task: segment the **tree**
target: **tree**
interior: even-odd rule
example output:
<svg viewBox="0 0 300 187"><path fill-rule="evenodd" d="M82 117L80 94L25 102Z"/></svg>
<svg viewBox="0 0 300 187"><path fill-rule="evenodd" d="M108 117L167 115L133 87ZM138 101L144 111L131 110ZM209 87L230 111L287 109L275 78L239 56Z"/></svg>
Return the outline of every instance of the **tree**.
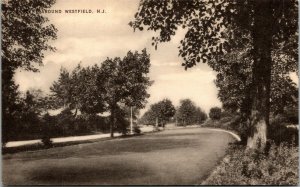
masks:
<svg viewBox="0 0 300 187"><path fill-rule="evenodd" d="M143 123L148 124L154 125L157 122L162 126L164 127L166 123L170 121L170 118L174 116L175 112L176 111L174 106L170 100L166 98L158 102L151 105L149 110L143 115L142 119Z"/></svg>
<svg viewBox="0 0 300 187"><path fill-rule="evenodd" d="M1 19L1 42L2 50L1 48L2 72L2 103L3 119L2 127L6 134L10 134L10 127L16 122L19 110L17 106L19 102L17 89L18 87L14 82L13 77L17 68L21 68L32 71L37 71L36 64L42 65L43 53L46 50L54 51L54 48L49 45L47 41L56 39L56 28L51 24L47 24L48 20L41 12L43 10L50 7L54 4L55 0L48 0L40 2L38 1L28 1L10 0L8 1L2 1L1 6L2 10ZM6 135L3 135L3 142L7 141Z"/></svg>
<svg viewBox="0 0 300 187"><path fill-rule="evenodd" d="M100 68L96 65L89 67L84 68L79 65L70 73L64 68L61 69L58 81L55 81L50 88L52 95L51 94L52 104L52 108L69 108L69 110L75 109L75 117L78 110L83 113L94 114L105 112L104 91L103 80L100 75Z"/></svg>
<svg viewBox="0 0 300 187"><path fill-rule="evenodd" d="M22 106L21 121L20 126L19 128L15 128L15 130L19 130L23 132L25 134L38 134L40 130L41 116L42 111L43 111L41 107L43 107L41 104L41 96L37 94L40 91L36 90L30 90L32 91L28 91L25 93L25 97L22 101Z"/></svg>
<svg viewBox="0 0 300 187"><path fill-rule="evenodd" d="M21 119L22 107L22 100L20 96L20 92L18 91L18 87L11 79L9 84L4 84L4 80L2 80L2 131L6 133L2 133L2 146L5 146L6 143L14 137L15 131L16 126L21 123Z"/></svg>
<svg viewBox="0 0 300 187"><path fill-rule="evenodd" d="M119 58L110 59L108 58L102 63L100 67L97 65L90 67L83 68L80 64L70 73L62 67L58 81L54 82L50 89L52 93L52 100L54 108L59 108L63 107L71 110L75 110L75 117L78 110L82 113L93 114L103 113L105 111L110 111L111 115L111 136L113 136L113 130L118 127L116 124L120 118L119 115L123 116L124 112L120 104L124 104L131 107L135 107L135 111L145 106L146 100L149 96L147 89L152 83L147 75L149 73L150 63L149 56L145 49L140 53L137 52L133 53L129 51L123 59ZM123 124L124 120L122 119Z"/></svg>
<svg viewBox="0 0 300 187"><path fill-rule="evenodd" d="M195 122L195 123L200 124L204 122L207 118L207 114L199 107L197 107L194 118Z"/></svg>
<svg viewBox="0 0 300 187"><path fill-rule="evenodd" d="M50 88L51 93L52 107L56 109L57 108L65 107L67 106L71 107L72 103L73 94L72 93L72 83L70 74L66 69L62 67L60 70L60 74L57 82L55 80Z"/></svg>
<svg viewBox="0 0 300 187"><path fill-rule="evenodd" d="M177 120L178 124L186 126L186 125L199 124L203 122L207 117L207 115L203 112L201 108L196 106L190 99L184 99L180 101L180 105L177 110L176 115Z"/></svg>
<svg viewBox="0 0 300 187"><path fill-rule="evenodd" d="M151 108L145 112L141 118L140 117L139 123L146 125L153 125L153 127L156 123L156 118L157 120L156 113L152 110L151 109Z"/></svg>
<svg viewBox="0 0 300 187"><path fill-rule="evenodd" d="M78 74L75 79L75 90L76 94L75 98L78 103L80 103L78 106L79 110L83 113L92 114L96 114L104 112L106 110L105 101L104 102L105 96L105 87L102 85L104 84L103 80L100 75L99 77L100 72L100 68L97 64L91 67L82 68L82 69Z"/></svg>
<svg viewBox="0 0 300 187"><path fill-rule="evenodd" d="M222 62L222 66L213 66L214 70L218 72L216 82L215 80L216 85L219 89L218 97L222 101L224 109L234 112L238 111L242 114L245 113L249 113L249 98L252 73L251 68L252 61L251 54L249 50L250 46L244 46L240 49L235 49L218 60ZM271 76L272 81L271 84L271 93L270 98L271 112L276 114L284 112L283 111L284 106L291 105L297 105L297 101L296 103L293 97L297 97L297 85L291 80L290 73L293 72L298 72L298 69L295 57L291 54L295 53L292 44L293 42L290 41L284 44L284 48L282 44L278 45L272 55L272 68L273 70ZM291 38L291 40L296 40L296 38Z"/></svg>
<svg viewBox="0 0 300 187"><path fill-rule="evenodd" d="M162 101L158 102L156 106L158 106L157 109L158 107L157 111L155 108L156 108L154 104L153 110L156 110L156 113L158 113L158 116L159 120L163 126L164 127L166 123L170 121L170 117L171 119L175 114L176 111L174 106L170 100L168 99L163 99Z"/></svg>
<svg viewBox="0 0 300 187"><path fill-rule="evenodd" d="M246 44L250 45L252 62L251 67L252 76L251 81L249 99L249 105L250 109L249 120L250 133L248 139L247 146L250 148L265 148L267 127L269 123L271 74L272 70L272 54L275 45L283 42L289 40L291 36L297 35L297 14L298 5L296 0L247 0L243 1L235 0L230 2L221 0L198 1L198 0L187 1L179 0L166 0L158 2L154 0L140 1L138 12L135 15L135 20L129 24L135 29L137 28L141 30L145 27L149 30L159 31L160 35L157 37L153 37L153 44L156 48L158 42L163 42L170 41L172 35L174 35L179 26L187 29L185 37L181 42L179 54L184 60L183 67L188 68L193 67L198 62L207 62L211 66L216 65L223 66L217 59L225 53L229 53L236 48Z"/></svg>
<svg viewBox="0 0 300 187"><path fill-rule="evenodd" d="M221 117L221 108L217 107L214 107L210 109L209 116L212 120L219 120Z"/></svg>
<svg viewBox="0 0 300 187"><path fill-rule="evenodd" d="M123 59L119 58L109 59L108 57L102 64L100 70L99 76L104 82L105 97L106 105L111 114L110 125L110 129L111 137L113 137L114 130L116 127L116 113L121 102L128 106L135 106L138 108L143 108L149 95L147 92L147 88L151 85L151 81L147 75L149 73L150 63L150 59L145 49L140 53L137 52L133 53L129 51Z"/></svg>

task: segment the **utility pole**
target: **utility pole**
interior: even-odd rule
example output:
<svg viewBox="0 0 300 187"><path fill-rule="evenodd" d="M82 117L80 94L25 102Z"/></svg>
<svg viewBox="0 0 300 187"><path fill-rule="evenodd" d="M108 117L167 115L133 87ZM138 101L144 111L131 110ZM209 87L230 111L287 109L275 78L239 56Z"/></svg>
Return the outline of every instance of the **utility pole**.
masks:
<svg viewBox="0 0 300 187"><path fill-rule="evenodd" d="M156 126L158 129L158 117L156 117Z"/></svg>
<svg viewBox="0 0 300 187"><path fill-rule="evenodd" d="M133 134L133 119L132 114L133 116L132 112L133 114L132 110L132 106L131 105L130 112L131 110L130 124L130 134Z"/></svg>

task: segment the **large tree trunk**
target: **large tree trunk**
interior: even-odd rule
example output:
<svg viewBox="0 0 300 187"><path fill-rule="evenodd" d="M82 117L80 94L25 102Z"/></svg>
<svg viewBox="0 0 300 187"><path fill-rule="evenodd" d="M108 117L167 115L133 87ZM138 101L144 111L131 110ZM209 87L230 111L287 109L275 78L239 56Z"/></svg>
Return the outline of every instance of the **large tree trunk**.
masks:
<svg viewBox="0 0 300 187"><path fill-rule="evenodd" d="M272 61L271 57L272 37L272 24L273 20L272 13L272 0L254 0L254 24L252 33L253 35L253 52L254 57L253 70L253 78L251 94L252 96L251 108L250 121L250 133L247 142L247 147L255 149L264 149L266 145L267 137L267 130L269 123L270 96L271 74Z"/></svg>

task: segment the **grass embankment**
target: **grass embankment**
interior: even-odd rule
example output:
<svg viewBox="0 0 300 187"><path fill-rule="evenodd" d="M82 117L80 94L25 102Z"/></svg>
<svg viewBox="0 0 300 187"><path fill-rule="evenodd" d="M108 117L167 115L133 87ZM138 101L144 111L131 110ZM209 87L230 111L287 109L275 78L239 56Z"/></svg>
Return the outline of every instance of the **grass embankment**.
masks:
<svg viewBox="0 0 300 187"><path fill-rule="evenodd" d="M206 185L298 185L299 182L298 161L299 156L298 147L294 146L290 146L284 143L277 146L273 144L267 154L251 150L245 150L245 147L239 146L233 146L227 151L227 155L213 173L201 184Z"/></svg>
<svg viewBox="0 0 300 187"><path fill-rule="evenodd" d="M288 128L286 123L282 120L275 118L271 120L271 122L269 130L270 142L275 142L270 145L268 150L264 152L260 152L252 150L246 150L245 146L233 144L227 151L227 154L220 164L202 184L205 185L298 185L299 181L298 163L299 153L298 146L295 145L298 139L298 131L294 129ZM201 126L204 127L219 128L239 132L240 127L237 116L223 117L219 120L208 120Z"/></svg>

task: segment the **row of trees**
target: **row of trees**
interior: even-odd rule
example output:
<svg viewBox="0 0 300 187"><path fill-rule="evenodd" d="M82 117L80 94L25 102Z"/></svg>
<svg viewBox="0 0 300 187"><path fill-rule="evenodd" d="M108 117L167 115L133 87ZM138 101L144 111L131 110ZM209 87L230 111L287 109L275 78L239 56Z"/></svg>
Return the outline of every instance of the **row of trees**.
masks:
<svg viewBox="0 0 300 187"><path fill-rule="evenodd" d="M140 123L147 125L156 125L164 127L166 123L173 121L178 125L183 125L183 126L195 124L200 124L207 119L207 115L206 114L201 108L196 106L194 102L193 102L189 99L185 99L180 101L180 106L176 109L175 107L169 99L163 99L163 100L151 105L149 110L144 113L140 120Z"/></svg>
<svg viewBox="0 0 300 187"><path fill-rule="evenodd" d="M131 52L130 50L124 58L106 59L100 66L96 64L92 66L83 67L79 64L74 70L70 71L62 67L61 69L58 80L54 81L50 89L50 94L46 95L40 90L29 90L24 94L18 92L17 98L14 102L14 115L10 119L14 122L9 124L4 123L5 134L3 136L4 143L10 140L15 140L48 137L86 134L99 130L103 132L109 130L112 137L115 130L124 133L128 131L130 117L136 118L139 109L143 108L149 95L146 89L153 83L148 76L150 65L150 59L145 49L140 52ZM57 115L49 115L48 110L62 111ZM104 113L108 113L110 115L100 116ZM16 131L23 132L18 134Z"/></svg>
<svg viewBox="0 0 300 187"><path fill-rule="evenodd" d="M45 9L49 9L55 2L55 0L49 0L41 2L35 1L28 1L10 0L1 2L1 8L2 12L1 17L1 42L2 46L1 50L2 72L2 129L3 133L2 138L4 145L8 140L18 139L17 134L21 134L23 139L26 133L33 138L33 134L40 134L45 125L54 124L64 126L53 129L63 129L64 133L70 128L63 128L71 125L66 124L76 124L77 114L82 113L81 118L86 119L92 117L98 119L95 121L104 121L96 116L100 113L106 112L110 113L109 121L111 136L116 126L117 120L122 121L128 113L129 107L134 108L134 114L139 109L143 107L146 101L149 96L146 91L151 82L147 76L150 66L149 56L145 49L141 53L135 52L128 52L124 58L107 58L100 66L95 66L83 68L80 65L71 72L62 68L58 81L54 82L51 87L51 95L43 95L41 91L29 91L25 94L21 93L14 81L14 74L19 69L36 72L38 72L38 65L43 65L44 51L53 51L57 50L49 44L49 41L56 39L57 30L42 13ZM53 118L46 112L50 109L62 109L61 113Z"/></svg>
<svg viewBox="0 0 300 187"><path fill-rule="evenodd" d="M95 65L91 67L81 67L79 64L71 73L62 67L58 81L54 82L50 89L52 94L51 94L50 99L53 103L53 109L64 108L68 108L71 110L75 110L74 115L75 117L78 111L85 114L97 114L105 112L110 112L110 132L112 137L116 126L117 114L125 108L128 107L134 107L135 109L139 109L143 108L149 95L146 90L152 83L147 75L149 73L150 63L149 55L147 53L145 49L140 53L137 52L133 53L129 51L123 59L120 58L108 59L101 63L101 66Z"/></svg>
<svg viewBox="0 0 300 187"><path fill-rule="evenodd" d="M242 1L236 0L230 1L218 0L198 1L200 0L182 1L165 0L158 2L154 0L140 2L135 18L130 24L135 29L144 30L151 30L159 32L159 36L152 38L156 49L158 42L169 42L179 27L185 28L187 31L179 47L179 54L184 60L183 66L187 69L193 67L199 62L208 63L218 74L216 83L220 90L219 96L225 107L233 109L240 113L244 126L247 130L247 147L264 149L267 141L267 130L269 126L270 113L282 112L285 106L297 103L297 96L295 86L289 77L289 72L297 72L298 52L298 0L246 0Z"/></svg>

